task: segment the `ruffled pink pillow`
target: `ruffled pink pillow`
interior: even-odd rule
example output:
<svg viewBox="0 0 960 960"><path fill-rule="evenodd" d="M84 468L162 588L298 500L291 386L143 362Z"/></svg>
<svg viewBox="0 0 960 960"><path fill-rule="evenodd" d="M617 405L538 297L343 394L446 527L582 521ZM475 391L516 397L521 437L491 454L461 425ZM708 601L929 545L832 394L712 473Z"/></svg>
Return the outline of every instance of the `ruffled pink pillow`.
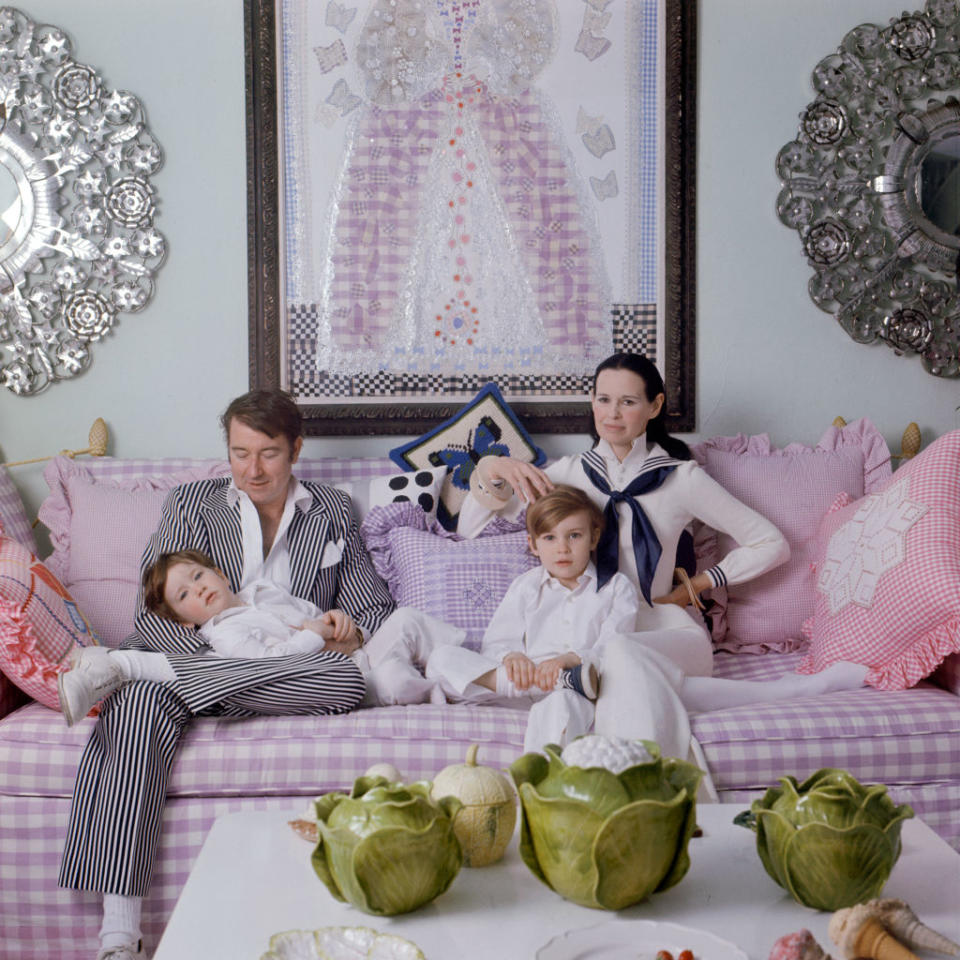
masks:
<svg viewBox="0 0 960 960"><path fill-rule="evenodd" d="M867 683L884 690L907 689L931 674L947 656L960 651L960 431L953 430L903 466L877 491L852 503L840 501L824 516L818 535L815 613L803 627L810 642L809 653L798 668L801 673L814 673L841 659L870 666Z"/></svg>
<svg viewBox="0 0 960 960"><path fill-rule="evenodd" d="M147 541L158 525L163 501L173 486L229 473L226 463L210 461L188 468L150 476L136 475L117 480L98 477L82 463L58 456L44 471L51 492L40 507L40 520L48 527L53 550L45 564L66 586L73 598L80 604L104 643L116 647L132 630L139 584L140 562Z"/></svg>
<svg viewBox="0 0 960 960"><path fill-rule="evenodd" d="M795 443L779 449L772 446L768 435L717 437L693 447L694 456L709 474L737 498L773 522L785 536L791 548L790 561L756 579L713 591L713 635L717 649L747 653L784 652L800 648L803 622L814 612L815 584L810 566L816 555L816 536L822 517L838 493L845 492L857 498L878 488L890 475L890 453L885 440L869 420L861 419L841 428L830 427L815 447ZM696 537L698 568L704 570L718 561L736 545L728 536L706 527Z"/></svg>
<svg viewBox="0 0 960 960"><path fill-rule="evenodd" d="M10 538L0 534L0 670L22 690L41 703L56 709L58 705L56 678L70 652L77 647L98 642L86 618L61 583L25 546Z"/></svg>

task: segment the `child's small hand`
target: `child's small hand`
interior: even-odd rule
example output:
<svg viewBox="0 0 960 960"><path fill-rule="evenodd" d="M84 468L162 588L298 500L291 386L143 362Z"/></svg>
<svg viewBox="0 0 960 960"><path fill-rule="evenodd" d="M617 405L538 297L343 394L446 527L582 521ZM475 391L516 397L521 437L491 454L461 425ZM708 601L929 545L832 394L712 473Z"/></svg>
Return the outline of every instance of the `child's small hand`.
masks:
<svg viewBox="0 0 960 960"><path fill-rule="evenodd" d="M333 631L332 635L326 638L341 644L354 637L357 633L355 622L347 613L338 609L330 609L319 619L331 627Z"/></svg>
<svg viewBox="0 0 960 960"><path fill-rule="evenodd" d="M324 618L319 618L306 620L301 624L301 629L309 630L319 635L325 640L331 640L334 636L334 626Z"/></svg>
<svg viewBox="0 0 960 960"><path fill-rule="evenodd" d="M561 670L574 666L582 661L575 655L567 654L542 661L537 665L535 679L536 686L545 691L552 691L556 685Z"/></svg>
<svg viewBox="0 0 960 960"><path fill-rule="evenodd" d="M503 664L506 669L508 679L520 690L527 690L534 684L536 672L536 666L532 660L523 654L514 652L507 655L503 660Z"/></svg>

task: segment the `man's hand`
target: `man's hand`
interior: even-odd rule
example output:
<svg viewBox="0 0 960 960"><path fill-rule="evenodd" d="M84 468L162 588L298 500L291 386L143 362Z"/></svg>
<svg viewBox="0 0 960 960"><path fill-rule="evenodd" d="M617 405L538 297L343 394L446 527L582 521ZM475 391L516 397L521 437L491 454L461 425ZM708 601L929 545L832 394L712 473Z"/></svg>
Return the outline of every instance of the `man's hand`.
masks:
<svg viewBox="0 0 960 960"><path fill-rule="evenodd" d="M323 649L344 654L348 656L360 648L362 635L351 617L343 611L338 609L331 609L319 618L303 622L303 628L311 630L319 634L325 641Z"/></svg>

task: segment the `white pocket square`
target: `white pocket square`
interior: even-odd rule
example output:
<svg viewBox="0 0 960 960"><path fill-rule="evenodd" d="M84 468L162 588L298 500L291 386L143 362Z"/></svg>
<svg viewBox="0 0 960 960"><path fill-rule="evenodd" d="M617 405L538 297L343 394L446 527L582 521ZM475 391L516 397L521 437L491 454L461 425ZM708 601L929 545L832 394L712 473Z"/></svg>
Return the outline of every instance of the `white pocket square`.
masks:
<svg viewBox="0 0 960 960"><path fill-rule="evenodd" d="M344 540L341 538L335 543L330 541L325 545L321 559L320 568L324 569L339 563L342 556L344 544Z"/></svg>

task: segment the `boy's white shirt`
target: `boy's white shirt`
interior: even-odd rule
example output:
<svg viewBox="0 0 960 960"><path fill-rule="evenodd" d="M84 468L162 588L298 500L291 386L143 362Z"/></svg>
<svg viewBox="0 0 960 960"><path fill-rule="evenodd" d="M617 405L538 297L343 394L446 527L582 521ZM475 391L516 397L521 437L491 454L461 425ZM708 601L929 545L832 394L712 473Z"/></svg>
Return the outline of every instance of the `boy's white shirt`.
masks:
<svg viewBox="0 0 960 960"><path fill-rule="evenodd" d="M634 633L639 597L636 588L623 574L618 573L598 592L596 586L596 569L592 561L578 580L576 587L569 589L549 574L542 565L524 573L513 581L496 610L482 638L481 653L500 662L510 652L520 652L537 662L572 651L579 655L582 662L599 666L606 641L613 634Z"/></svg>
<svg viewBox="0 0 960 960"><path fill-rule="evenodd" d="M200 627L200 632L215 654L222 657L253 659L308 653L323 648L325 640L314 631L299 629L304 620L320 618L323 612L309 601L297 597L270 581L256 580L235 594L241 605L230 607L217 614Z"/></svg>

